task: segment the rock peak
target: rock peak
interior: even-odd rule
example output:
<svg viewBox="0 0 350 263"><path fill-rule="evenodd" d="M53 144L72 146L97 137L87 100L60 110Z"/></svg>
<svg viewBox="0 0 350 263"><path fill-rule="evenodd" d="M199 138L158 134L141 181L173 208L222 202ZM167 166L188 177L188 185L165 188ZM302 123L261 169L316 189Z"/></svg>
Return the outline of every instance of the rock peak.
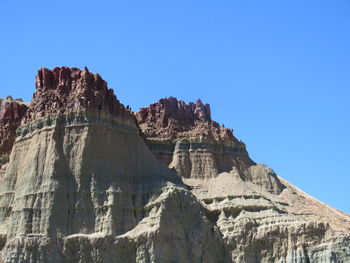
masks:
<svg viewBox="0 0 350 263"><path fill-rule="evenodd" d="M3 163L7 161L8 156L10 153L15 140L16 130L19 126L23 117L24 117L27 111L28 107L25 103L23 103L22 99L13 99L10 95L4 99L0 99L0 168Z"/></svg>
<svg viewBox="0 0 350 263"><path fill-rule="evenodd" d="M222 127L216 122L211 119L211 112L209 103L203 104L201 100L197 98L196 102L192 102L186 103L173 97L169 97L158 100L159 101L139 110L135 115L139 125L144 134L149 138L155 137L159 137L172 139L182 137L191 137L202 136L211 137L218 140L228 138L233 140L237 140L233 136L232 130Z"/></svg>
<svg viewBox="0 0 350 263"><path fill-rule="evenodd" d="M179 100L174 97L169 97L158 100L160 101L149 106L155 105L160 107L166 112L169 117L176 119L180 121L184 119L184 117L189 118L188 121L211 121L210 104L203 104L201 100L197 99L195 103L192 102L186 103L183 101Z"/></svg>
<svg viewBox="0 0 350 263"><path fill-rule="evenodd" d="M86 84L90 84L90 86L94 86L101 89L105 88L107 84L100 76L99 74L94 74L89 72L88 68L86 67L82 70L74 67L70 68L64 66L62 67L57 67L51 70L46 68L39 69L36 78L36 86L37 90L60 89L62 93L65 91L69 91L69 88L74 88L78 86L73 84L79 80L82 79L86 81L85 85Z"/></svg>
<svg viewBox="0 0 350 263"><path fill-rule="evenodd" d="M0 263L58 263L75 262L86 263L109 262L226 262L350 262L350 216L312 198L277 176L271 168L251 161L244 144L236 140L231 131L211 119L210 106L198 100L189 104L172 97L163 99L135 113L139 129L131 112L123 107L102 78L86 69L61 67L52 69L40 69L36 78L36 91L27 114L25 103L8 98L0 102ZM24 114L26 119L20 123Z"/></svg>
<svg viewBox="0 0 350 263"><path fill-rule="evenodd" d="M106 112L112 115L131 114L117 99L112 89L107 88L107 82L103 80L99 74L95 74L90 72L86 66L83 70L73 67L57 67L51 70L46 68L39 69L35 81L36 91L33 96L33 100L25 120L27 122L37 117L47 116L51 114L55 114L74 111L86 111Z"/></svg>

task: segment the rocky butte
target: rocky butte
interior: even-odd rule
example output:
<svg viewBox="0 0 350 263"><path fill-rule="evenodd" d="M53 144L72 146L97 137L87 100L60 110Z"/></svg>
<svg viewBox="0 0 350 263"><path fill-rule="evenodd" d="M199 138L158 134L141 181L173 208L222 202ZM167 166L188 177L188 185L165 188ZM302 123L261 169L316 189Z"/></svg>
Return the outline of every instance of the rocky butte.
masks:
<svg viewBox="0 0 350 263"><path fill-rule="evenodd" d="M171 97L163 99L134 113L120 103L105 81L97 74L90 73L87 69L61 67L52 69L40 69L36 77L36 90L29 104L9 98L0 101L0 254L3 263L56 263L177 262L181 263L246 262L306 263L311 262L350 262L350 215L337 210L313 198L278 176L268 166L255 163L249 156L245 144L234 137L233 132L212 120L210 106L201 102L187 103Z"/></svg>

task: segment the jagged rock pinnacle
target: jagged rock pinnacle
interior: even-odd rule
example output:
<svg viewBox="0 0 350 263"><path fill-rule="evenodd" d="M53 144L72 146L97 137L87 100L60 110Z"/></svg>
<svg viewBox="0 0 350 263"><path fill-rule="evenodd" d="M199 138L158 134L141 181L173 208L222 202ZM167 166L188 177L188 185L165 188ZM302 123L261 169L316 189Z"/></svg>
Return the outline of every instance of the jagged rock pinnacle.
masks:
<svg viewBox="0 0 350 263"><path fill-rule="evenodd" d="M161 99L157 102L139 110L135 115L138 123L146 137L151 138L156 138L154 137L173 139L203 136L209 137L218 140L227 139L236 140L232 133L232 129L227 129L221 126L216 122L211 119L211 112L209 104L203 104L201 100L199 99L195 102L186 103L173 97L169 97Z"/></svg>
<svg viewBox="0 0 350 263"><path fill-rule="evenodd" d="M27 122L34 118L46 116L52 114L65 113L73 111L93 111L97 112L101 111L106 112L112 115L128 114L126 109L117 99L112 89L108 89L107 84L98 74L90 73L88 69L81 70L77 68L57 67L51 70L43 68L39 70L35 80L36 91L33 96L32 102L25 120Z"/></svg>
<svg viewBox="0 0 350 263"><path fill-rule="evenodd" d="M210 106L199 100L193 103L186 103L171 97L163 99L133 114L120 103L105 81L97 74L90 73L88 69L60 67L52 69L40 69L36 78L36 90L28 111L25 103L11 98L0 100L0 157L9 155L0 169L0 263L56 263L77 262L84 263L107 262L225 262L350 262L350 215L341 212L309 196L276 175L272 169L251 160L244 144L234 137L231 129L224 128L211 119Z"/></svg>
<svg viewBox="0 0 350 263"><path fill-rule="evenodd" d="M16 133L16 129L18 128L20 124L22 119L27 112L28 106L18 99L14 100L9 96L5 99L0 99L0 160L0 167L1 165L1 161L7 161L7 157L10 153L15 140Z"/></svg>

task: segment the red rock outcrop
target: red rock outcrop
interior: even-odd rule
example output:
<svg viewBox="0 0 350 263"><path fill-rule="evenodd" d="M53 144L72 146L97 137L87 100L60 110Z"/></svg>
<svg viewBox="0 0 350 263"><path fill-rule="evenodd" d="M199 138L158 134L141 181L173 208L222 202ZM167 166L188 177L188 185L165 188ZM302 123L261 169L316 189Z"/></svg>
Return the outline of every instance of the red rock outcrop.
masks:
<svg viewBox="0 0 350 263"><path fill-rule="evenodd" d="M203 104L199 98L195 103L186 103L173 97L169 97L160 100L160 101L141 109L135 114L138 124L146 138L151 138L174 139L193 137L203 136L220 141L221 140L228 139L240 143L233 135L232 129L228 129L221 126L216 122L211 119L210 104Z"/></svg>
<svg viewBox="0 0 350 263"><path fill-rule="evenodd" d="M75 111L107 112L113 115L132 115L117 99L112 89L108 89L107 84L98 74L90 73L88 69L81 70L77 68L57 67L51 70L44 68L40 69L36 77L36 91L33 96L33 100L25 118L24 122L28 122L35 118L40 117Z"/></svg>
<svg viewBox="0 0 350 263"><path fill-rule="evenodd" d="M85 70L62 68L52 70L40 69L36 83L37 89L29 111L19 102L0 102L0 124L11 124L7 128L15 137L12 123L19 125L24 114L26 118L17 129L15 140L8 163L0 169L0 263L56 263L77 262L84 263L107 262L113 263L150 262L327 262L350 262L350 216L312 198L279 177L267 166L255 164L249 157L244 145L233 136L232 130L224 128L211 120L209 105L199 102L186 104L173 98L164 99L136 113L139 127L130 111L122 106L100 77ZM143 131L144 138L140 137L139 128ZM170 165L170 169L155 157Z"/></svg>
<svg viewBox="0 0 350 263"><path fill-rule="evenodd" d="M18 100L14 100L10 97L9 97L5 99L0 99L0 159L2 155L7 155L10 153L15 140L16 134L16 130L20 125L22 119L25 115L29 107L22 102ZM1 162L0 165L1 167Z"/></svg>
<svg viewBox="0 0 350 263"><path fill-rule="evenodd" d="M153 153L160 160L176 170L181 177L188 178L209 178L216 177L219 173L231 171L235 167L239 170L242 177L244 177L248 167L255 164L250 158L246 150L245 144L234 137L232 129L227 129L211 119L211 113L209 104L203 104L199 99L194 103L187 103L172 97L163 99L145 108L140 109L135 115L143 137Z"/></svg>
<svg viewBox="0 0 350 263"><path fill-rule="evenodd" d="M135 115L142 133L146 142L155 156L171 168L175 169L182 178L201 179L208 179L217 177L221 173L233 171L237 171L239 176L245 181L249 181L262 187L272 193L278 194L283 190L283 186L272 169L262 165L257 165L249 156L245 144L237 139L233 134L232 129L227 129L211 119L211 113L209 104L203 104L200 99L193 103L187 103L172 97L163 99L145 108L140 109Z"/></svg>

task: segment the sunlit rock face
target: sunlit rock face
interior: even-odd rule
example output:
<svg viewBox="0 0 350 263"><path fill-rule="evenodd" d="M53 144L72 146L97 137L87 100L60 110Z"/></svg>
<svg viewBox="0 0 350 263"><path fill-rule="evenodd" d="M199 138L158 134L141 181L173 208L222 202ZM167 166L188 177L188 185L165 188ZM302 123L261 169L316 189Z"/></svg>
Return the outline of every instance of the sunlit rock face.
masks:
<svg viewBox="0 0 350 263"><path fill-rule="evenodd" d="M119 102L113 92L99 75L91 73L86 69L61 67L53 69L40 69L36 78L36 90L30 104L8 99L0 103L0 150L9 156L0 169L0 241L1 257L4 262L53 263L78 262L82 263L109 262L293 262L350 262L350 216L326 205L309 196L276 175L270 167L253 162L249 157L245 145L234 137L232 131L219 125L211 119L210 106L199 101L187 104L174 98L167 98L133 113Z"/></svg>
<svg viewBox="0 0 350 263"><path fill-rule="evenodd" d="M28 107L25 103L23 103L21 99L14 99L10 96L6 97L8 98L2 99L0 97L0 168L5 165L8 161L9 155L12 149L16 136L16 129L20 126L22 119L25 115L27 111Z"/></svg>
<svg viewBox="0 0 350 263"><path fill-rule="evenodd" d="M234 137L232 129L227 129L211 119L211 112L209 104L203 104L200 99L193 103L187 103L172 97L163 99L145 108L140 109L135 115L139 126L148 145L157 158L175 170L182 178L203 179L216 178L221 172L229 172L233 169L237 171L243 180L252 182L265 188L267 191L278 194L282 191L283 187L273 170L261 165L258 165L250 159L245 144Z"/></svg>

